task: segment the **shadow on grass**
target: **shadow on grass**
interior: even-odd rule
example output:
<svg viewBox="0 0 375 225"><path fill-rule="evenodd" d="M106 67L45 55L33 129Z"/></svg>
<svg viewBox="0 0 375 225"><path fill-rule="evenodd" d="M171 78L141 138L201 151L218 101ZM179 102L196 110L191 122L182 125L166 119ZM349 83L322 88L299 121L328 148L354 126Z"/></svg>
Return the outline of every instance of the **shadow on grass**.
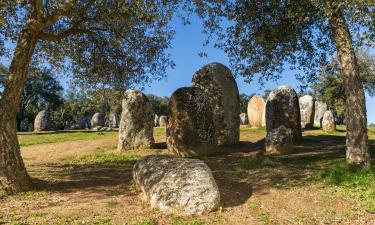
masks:
<svg viewBox="0 0 375 225"><path fill-rule="evenodd" d="M61 130L56 130L58 131L54 131L36 132L17 132L17 135L22 136L26 136L43 135L47 135L54 134L52 135L61 134L78 133L83 133L81 134L90 133L111 133L118 132L118 130L104 131L86 130L71 130L67 131Z"/></svg>

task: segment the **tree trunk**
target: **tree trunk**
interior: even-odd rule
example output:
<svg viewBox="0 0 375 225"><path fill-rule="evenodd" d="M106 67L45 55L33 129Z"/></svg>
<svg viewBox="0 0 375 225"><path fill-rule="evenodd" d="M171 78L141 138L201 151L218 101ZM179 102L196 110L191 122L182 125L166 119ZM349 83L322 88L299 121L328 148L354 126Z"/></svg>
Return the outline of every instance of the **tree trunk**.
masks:
<svg viewBox="0 0 375 225"><path fill-rule="evenodd" d="M0 188L8 192L15 192L28 190L31 185L30 179L25 167L20 153L20 149L16 132L16 115L19 109L21 96L27 76L27 72L35 46L37 38L37 34L30 29L25 28L20 34L9 71L9 79L0 102Z"/></svg>
<svg viewBox="0 0 375 225"><path fill-rule="evenodd" d="M362 81L360 80L359 73L359 69L354 49L350 32L342 10L336 2L329 1L327 5L331 6L329 11L328 18L332 33L336 46L341 67L341 72L345 88L346 102L346 122L347 126L346 145L346 159L348 164L364 168L368 168L370 165L370 157L368 147L367 122L365 98Z"/></svg>

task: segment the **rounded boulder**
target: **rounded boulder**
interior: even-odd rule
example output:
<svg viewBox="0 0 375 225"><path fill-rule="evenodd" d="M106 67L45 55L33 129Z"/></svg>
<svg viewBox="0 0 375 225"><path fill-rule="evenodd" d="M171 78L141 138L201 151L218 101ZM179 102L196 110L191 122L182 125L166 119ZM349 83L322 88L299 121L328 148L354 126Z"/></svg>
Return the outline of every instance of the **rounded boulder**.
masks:
<svg viewBox="0 0 375 225"><path fill-rule="evenodd" d="M262 127L262 117L265 105L264 99L260 96L255 95L249 100L247 110L248 117L250 126L253 127Z"/></svg>

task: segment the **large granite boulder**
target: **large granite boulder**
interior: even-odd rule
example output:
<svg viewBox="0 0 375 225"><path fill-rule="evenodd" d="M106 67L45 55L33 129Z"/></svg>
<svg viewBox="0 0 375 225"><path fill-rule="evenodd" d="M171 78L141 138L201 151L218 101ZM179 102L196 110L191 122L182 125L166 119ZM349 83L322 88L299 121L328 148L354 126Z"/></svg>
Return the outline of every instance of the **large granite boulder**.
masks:
<svg viewBox="0 0 375 225"><path fill-rule="evenodd" d="M91 126L92 128L100 126L100 127L104 127L105 125L105 115L102 113L96 113L92 116L91 121Z"/></svg>
<svg viewBox="0 0 375 225"><path fill-rule="evenodd" d="M336 127L335 125L334 116L332 112L333 111L327 110L324 114L322 121L322 127L323 131L327 132L331 132L335 131Z"/></svg>
<svg viewBox="0 0 375 225"><path fill-rule="evenodd" d="M168 117L164 115L163 115L159 117L159 126L162 127L166 127L168 123Z"/></svg>
<svg viewBox="0 0 375 225"><path fill-rule="evenodd" d="M278 128L282 125L292 130L293 137L293 141L296 142L302 138L301 121L298 96L294 89L288 86L280 86L271 92L268 97L266 107L266 126L267 132L270 132L276 128Z"/></svg>
<svg viewBox="0 0 375 225"><path fill-rule="evenodd" d="M136 184L142 191L143 199L149 203L152 208L156 208L167 214L173 214L179 216L200 215L214 210L220 205L220 194L216 183L210 169L203 161L196 159L191 159L166 156L154 155L152 156L146 156L135 164L133 170L133 177Z"/></svg>
<svg viewBox="0 0 375 225"><path fill-rule="evenodd" d="M239 142L240 126L240 120L239 116L240 112L239 94L236 82L230 70L225 66L219 63L212 63L203 67L194 74L192 81L192 85L201 89L206 93L210 100L213 111L213 118L215 129L215 134L219 145L227 145L236 144Z"/></svg>
<svg viewBox="0 0 375 225"><path fill-rule="evenodd" d="M108 127L113 128L118 128L119 126L119 118L117 114L115 113L110 113L108 117Z"/></svg>
<svg viewBox="0 0 375 225"><path fill-rule="evenodd" d="M255 95L249 100L247 110L248 117L250 126L253 127L262 127L262 117L265 105L264 99L260 96Z"/></svg>
<svg viewBox="0 0 375 225"><path fill-rule="evenodd" d="M299 98L299 102L301 118L301 128L312 128L314 123L314 111L315 113L314 104L314 100L312 96L308 95L305 95Z"/></svg>
<svg viewBox="0 0 375 225"><path fill-rule="evenodd" d="M154 120L154 126L157 127L159 126L159 116L156 114L155 113Z"/></svg>
<svg viewBox="0 0 375 225"><path fill-rule="evenodd" d="M131 89L125 92L123 101L122 102L122 111L119 129L119 133L118 150L141 149L145 149L152 148L154 143L153 131L154 123L154 114L151 103L148 99L143 93L138 90Z"/></svg>
<svg viewBox="0 0 375 225"><path fill-rule="evenodd" d="M315 101L315 105L314 122L314 127L322 128L322 122L324 114L328 109L326 103L319 101Z"/></svg>
<svg viewBox="0 0 375 225"><path fill-rule="evenodd" d="M240 124L243 125L248 125L248 117L246 113L241 113L240 116Z"/></svg>
<svg viewBox="0 0 375 225"><path fill-rule="evenodd" d="M51 126L50 121L50 114L48 110L43 110L45 111L40 111L35 118L34 123L34 131L46 131L50 130Z"/></svg>
<svg viewBox="0 0 375 225"><path fill-rule="evenodd" d="M168 107L170 119L166 132L167 140L166 140L168 149L172 152L181 156L207 155L214 151L217 144L213 122L213 116L210 101L206 94L201 89L194 87L183 87L185 88L180 88L175 91L170 98Z"/></svg>
<svg viewBox="0 0 375 225"><path fill-rule="evenodd" d="M293 137L292 130L289 128L284 127L286 126L281 125L281 126L272 130L267 133L266 140L266 152L270 154L288 154L292 152L293 150Z"/></svg>

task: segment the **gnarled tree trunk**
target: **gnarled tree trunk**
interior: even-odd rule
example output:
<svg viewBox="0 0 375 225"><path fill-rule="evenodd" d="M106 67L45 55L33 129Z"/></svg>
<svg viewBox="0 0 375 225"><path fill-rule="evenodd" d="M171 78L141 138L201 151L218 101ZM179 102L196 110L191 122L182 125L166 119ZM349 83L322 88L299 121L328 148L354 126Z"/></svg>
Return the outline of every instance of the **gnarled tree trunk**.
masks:
<svg viewBox="0 0 375 225"><path fill-rule="evenodd" d="M7 83L1 100L0 101L0 189L3 189L8 192L12 192L23 191L29 189L31 184L29 176L26 170L20 153L20 149L16 132L16 115L19 109L20 104L20 100L24 86L27 77L27 73L32 54L34 50L38 34L31 29L25 28L21 33L17 43L12 62L9 69L9 78Z"/></svg>
<svg viewBox="0 0 375 225"><path fill-rule="evenodd" d="M370 167L370 157L368 147L367 122L365 101L365 97L362 83L359 76L359 70L350 32L342 10L338 5L336 1L329 1L327 6L331 6L328 16L329 22L335 42L341 67L341 71L345 88L346 102L346 122L347 126L346 147L346 157L348 164L365 168Z"/></svg>

